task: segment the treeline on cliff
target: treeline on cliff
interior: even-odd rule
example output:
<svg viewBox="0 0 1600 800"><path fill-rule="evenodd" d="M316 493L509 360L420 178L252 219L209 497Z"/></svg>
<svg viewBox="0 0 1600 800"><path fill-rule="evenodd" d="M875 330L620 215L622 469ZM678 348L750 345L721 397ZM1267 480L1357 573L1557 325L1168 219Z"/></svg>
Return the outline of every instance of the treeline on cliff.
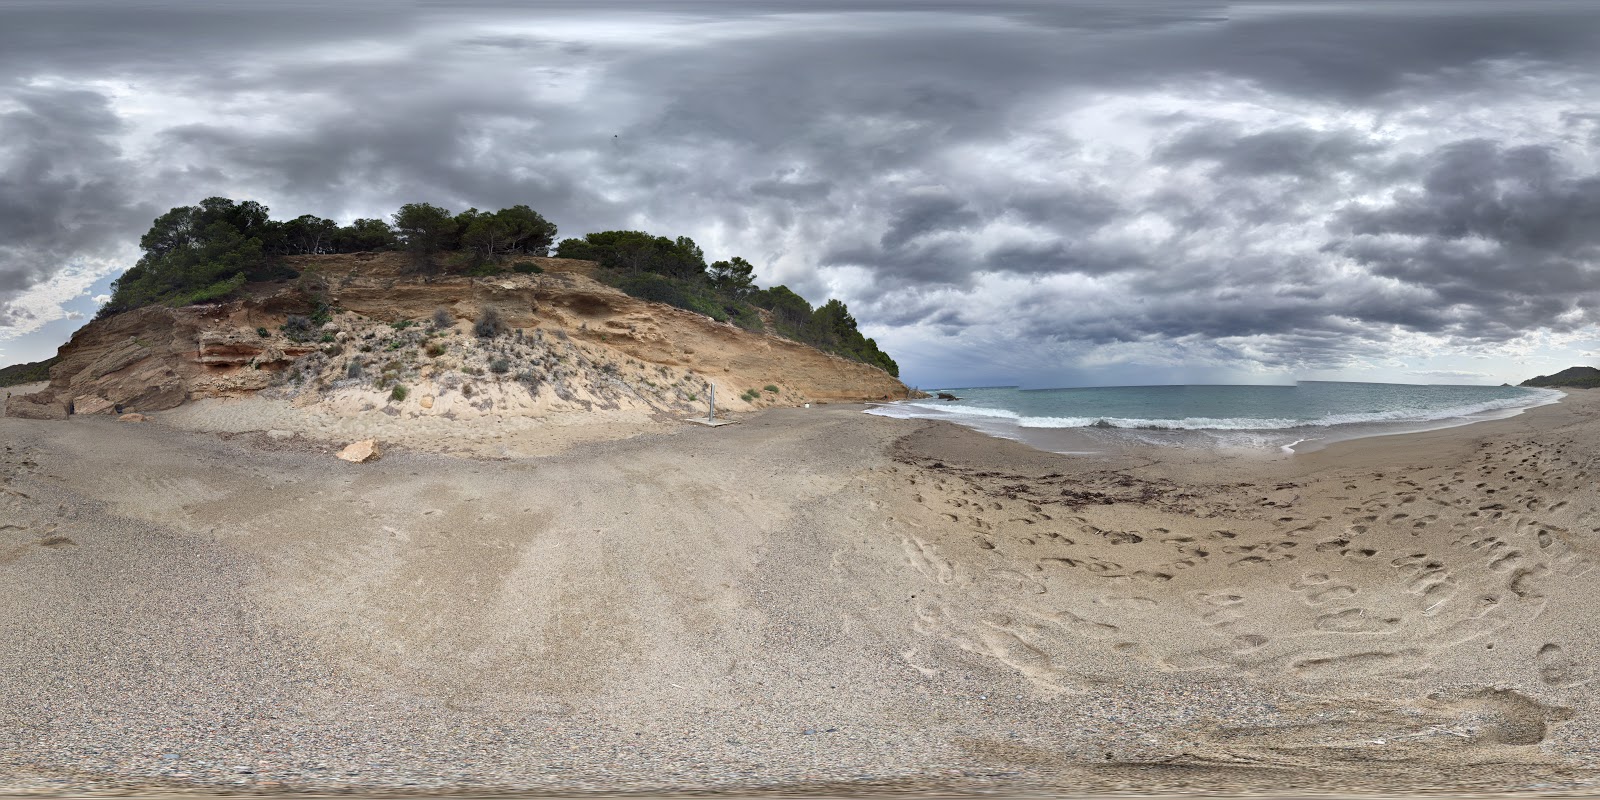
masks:
<svg viewBox="0 0 1600 800"><path fill-rule="evenodd" d="M384 251L402 251L418 274L491 275L506 271L536 272L539 266L520 256L547 256L555 242L557 227L525 204L490 212L471 209L457 213L426 203L406 204L389 219L358 219L347 225L308 214L289 220L272 220L265 205L213 196L193 206L178 207L157 218L139 243L145 255L113 284L112 298L98 311L101 318L146 305L180 306L225 300L237 295L248 282L290 279L298 274L285 264L285 256ZM776 333L898 374L898 365L869 338L863 336L845 304L835 299L814 308L802 297L783 285L762 289L753 280L754 265L739 257L707 263L702 249L687 237L668 238L637 231L605 231L559 242L554 256L597 261L603 268L600 278L634 297L673 305L757 331L766 326L757 308L768 311Z"/></svg>
<svg viewBox="0 0 1600 800"><path fill-rule="evenodd" d="M765 327L757 308L768 310L776 333L830 352L879 367L898 378L898 366L874 341L859 332L856 321L844 303L833 298L817 308L784 285L763 289L754 283L754 266L740 256L707 264L702 249L689 237L666 238L637 231L605 231L562 240L555 250L556 257L595 261L601 265L606 280L634 297L673 305L757 331Z"/></svg>

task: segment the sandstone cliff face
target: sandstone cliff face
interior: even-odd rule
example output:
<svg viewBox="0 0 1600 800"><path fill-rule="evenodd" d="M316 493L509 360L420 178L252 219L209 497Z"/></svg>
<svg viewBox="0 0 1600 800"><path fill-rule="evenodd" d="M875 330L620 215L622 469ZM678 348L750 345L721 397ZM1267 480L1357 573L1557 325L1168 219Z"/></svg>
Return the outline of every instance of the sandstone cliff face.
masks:
<svg viewBox="0 0 1600 800"><path fill-rule="evenodd" d="M223 305L140 309L84 326L64 348L46 391L8 400L8 415L48 419L88 413L170 409L190 399L272 392L303 404L380 408L392 413L539 415L604 407L678 413L704 408L704 395L715 386L719 406L735 410L810 402L901 399L907 387L881 370L769 334L746 331L685 310L638 300L590 279L591 263L542 258L545 274L485 277L408 277L398 253L301 257L292 264L304 274L295 282L251 287L249 297ZM332 310L331 322L297 342L280 330L290 314L311 314L319 305ZM504 336L475 337L470 322L492 307L506 323ZM429 321L441 307L458 321L441 329Z"/></svg>

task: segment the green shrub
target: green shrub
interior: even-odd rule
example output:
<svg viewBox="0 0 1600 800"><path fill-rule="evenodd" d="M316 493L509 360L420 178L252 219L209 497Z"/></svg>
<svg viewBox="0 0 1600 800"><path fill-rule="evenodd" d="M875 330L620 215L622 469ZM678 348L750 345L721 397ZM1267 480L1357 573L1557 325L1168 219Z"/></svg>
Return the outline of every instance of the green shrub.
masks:
<svg viewBox="0 0 1600 800"><path fill-rule="evenodd" d="M320 343L331 343L335 341L335 334L331 333L324 333L320 339Z"/></svg>
<svg viewBox="0 0 1600 800"><path fill-rule="evenodd" d="M406 387L402 385L396 384L391 391L390 395L390 399L397 402L405 401L409 393Z"/></svg>
<svg viewBox="0 0 1600 800"><path fill-rule="evenodd" d="M779 392L779 388L775 385L769 384L764 387L764 391L775 394Z"/></svg>
<svg viewBox="0 0 1600 800"><path fill-rule="evenodd" d="M522 274L539 274L544 272L543 268L539 265L533 262L520 262L513 265L512 269L515 273Z"/></svg>
<svg viewBox="0 0 1600 800"><path fill-rule="evenodd" d="M730 308L732 322L739 327L747 330L759 332L765 330L765 325L759 313L752 307L746 304L741 303Z"/></svg>
<svg viewBox="0 0 1600 800"><path fill-rule="evenodd" d="M270 336L270 332L264 327L258 327L256 330L257 335L260 337L265 338Z"/></svg>
<svg viewBox="0 0 1600 800"><path fill-rule="evenodd" d="M439 357L445 354L446 348L444 344L435 342L428 345L425 352L431 357Z"/></svg>
<svg viewBox="0 0 1600 800"><path fill-rule="evenodd" d="M489 368L492 373L499 374L506 374L510 369L510 361L505 358L498 358L491 361Z"/></svg>

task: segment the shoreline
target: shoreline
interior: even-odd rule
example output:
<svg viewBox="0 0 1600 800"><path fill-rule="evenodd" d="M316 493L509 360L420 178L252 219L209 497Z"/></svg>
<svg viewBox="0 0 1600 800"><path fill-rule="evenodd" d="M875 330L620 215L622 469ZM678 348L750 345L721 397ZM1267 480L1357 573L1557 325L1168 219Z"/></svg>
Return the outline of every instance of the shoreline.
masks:
<svg viewBox="0 0 1600 800"><path fill-rule="evenodd" d="M1 419L0 491L14 527L0 532L0 673L16 677L0 686L0 791L64 794L112 789L170 792L510 795L685 791L751 796L786 794L1092 795L1106 793L1592 792L1600 788L1600 627L1592 613L1600 521L1600 393L1578 393L1514 417L1433 431L1347 441L1287 459L1152 447L1089 458L1064 457L958 426L864 415L864 404L768 410L727 426L578 444L548 455L505 459L458 458L404 448L361 466L266 440L83 417L61 422Z"/></svg>
<svg viewBox="0 0 1600 800"><path fill-rule="evenodd" d="M1428 420L1346 423L1333 426L1307 426L1258 430L1253 429L1078 427L1024 427L1002 419L972 415L963 417L957 409L944 416L928 413L876 413L874 409L904 408L909 401L868 404L867 413L894 419L920 419L947 423L974 430L995 438L1020 442L1044 451L1068 456L1101 456L1116 452L1137 451L1149 447L1223 451L1258 457L1277 451L1287 456L1313 452L1340 442L1405 435L1474 425L1515 417L1541 407L1560 403L1563 397L1582 389L1551 389L1550 395L1520 406ZM1278 443L1276 439L1299 437L1287 443Z"/></svg>

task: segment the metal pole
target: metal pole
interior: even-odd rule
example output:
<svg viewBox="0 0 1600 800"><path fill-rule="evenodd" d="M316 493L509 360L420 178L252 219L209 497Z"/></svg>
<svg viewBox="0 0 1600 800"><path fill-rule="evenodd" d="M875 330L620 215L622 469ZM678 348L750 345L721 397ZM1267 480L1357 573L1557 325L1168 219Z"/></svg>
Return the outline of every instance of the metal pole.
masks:
<svg viewBox="0 0 1600 800"><path fill-rule="evenodd" d="M714 384L707 383L710 388L709 395L708 418L708 423L715 421L714 415L715 411L715 389Z"/></svg>

